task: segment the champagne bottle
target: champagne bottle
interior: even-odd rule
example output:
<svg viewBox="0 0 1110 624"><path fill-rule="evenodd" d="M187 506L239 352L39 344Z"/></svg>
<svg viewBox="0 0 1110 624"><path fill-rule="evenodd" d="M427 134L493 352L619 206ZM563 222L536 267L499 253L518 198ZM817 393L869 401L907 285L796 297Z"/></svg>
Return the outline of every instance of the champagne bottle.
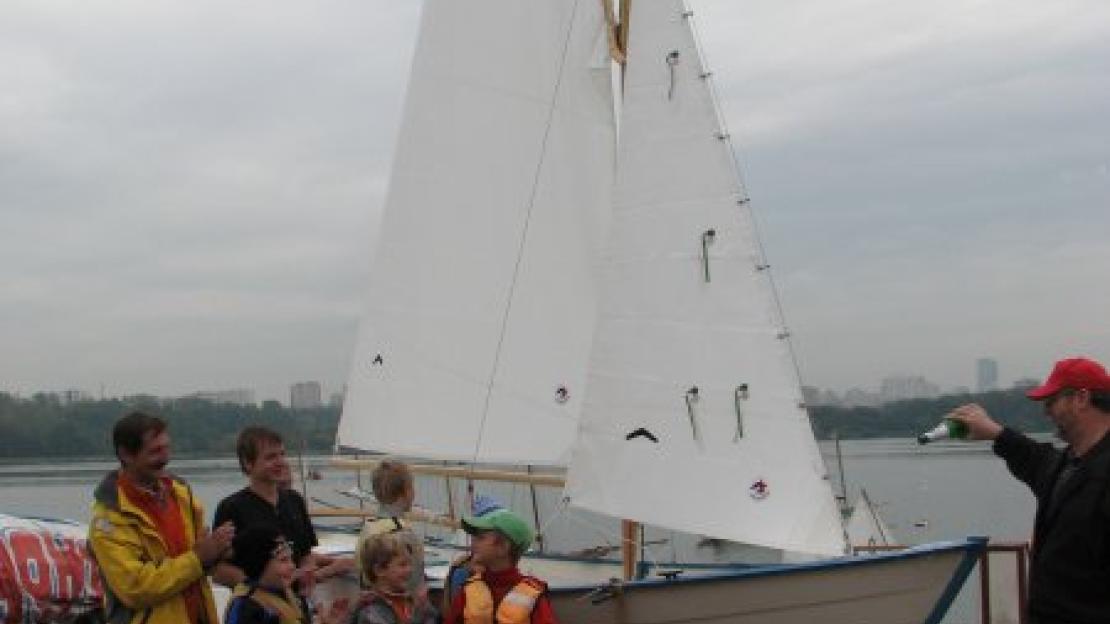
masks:
<svg viewBox="0 0 1110 624"><path fill-rule="evenodd" d="M946 418L932 430L918 436L917 440L919 444L925 444L939 440L950 439L966 439L969 433L968 426L959 421Z"/></svg>

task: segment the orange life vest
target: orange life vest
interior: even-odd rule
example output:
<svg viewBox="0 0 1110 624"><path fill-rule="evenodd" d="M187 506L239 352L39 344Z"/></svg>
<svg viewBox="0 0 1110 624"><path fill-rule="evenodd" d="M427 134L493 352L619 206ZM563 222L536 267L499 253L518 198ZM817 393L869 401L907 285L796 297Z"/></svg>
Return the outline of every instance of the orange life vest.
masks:
<svg viewBox="0 0 1110 624"><path fill-rule="evenodd" d="M529 624L532 612L539 598L546 590L546 585L537 579L525 577L509 591L495 608L491 591L479 572L475 572L466 582L464 586L465 603L463 615L463 624Z"/></svg>

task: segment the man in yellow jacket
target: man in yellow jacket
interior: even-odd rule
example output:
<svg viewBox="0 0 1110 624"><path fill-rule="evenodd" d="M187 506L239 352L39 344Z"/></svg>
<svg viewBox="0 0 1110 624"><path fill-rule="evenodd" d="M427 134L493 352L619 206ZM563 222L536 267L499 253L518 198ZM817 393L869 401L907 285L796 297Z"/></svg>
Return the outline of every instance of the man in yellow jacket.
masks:
<svg viewBox="0 0 1110 624"><path fill-rule="evenodd" d="M109 624L217 624L218 620L206 573L228 550L234 531L229 525L209 533L203 524L203 509L185 482L164 472L170 457L170 442L165 421L143 412L131 412L122 417L113 428L113 443L122 468L109 473L95 491L89 535L89 544L105 582L105 605Z"/></svg>

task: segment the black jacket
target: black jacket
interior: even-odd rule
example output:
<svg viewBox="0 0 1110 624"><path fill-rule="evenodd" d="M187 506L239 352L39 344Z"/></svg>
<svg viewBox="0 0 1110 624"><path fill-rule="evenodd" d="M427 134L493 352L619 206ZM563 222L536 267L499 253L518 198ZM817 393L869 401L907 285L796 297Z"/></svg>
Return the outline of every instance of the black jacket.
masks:
<svg viewBox="0 0 1110 624"><path fill-rule="evenodd" d="M994 452L1005 460L1013 475L1028 485L1038 500L1030 567L1029 611L1035 622L1070 624L1104 624L1110 622L1110 434L1105 437L1078 461L1074 471L1055 494L1057 500L1053 501L1055 483L1070 456L1048 443L1038 443L1007 427L993 444Z"/></svg>

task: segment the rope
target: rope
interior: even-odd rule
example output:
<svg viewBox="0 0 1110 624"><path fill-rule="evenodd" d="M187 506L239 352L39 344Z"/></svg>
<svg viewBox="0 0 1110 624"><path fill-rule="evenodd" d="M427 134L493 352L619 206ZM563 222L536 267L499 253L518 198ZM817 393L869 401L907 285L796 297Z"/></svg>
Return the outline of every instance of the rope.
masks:
<svg viewBox="0 0 1110 624"><path fill-rule="evenodd" d="M614 542L624 548L631 548L636 546L636 540L625 540L622 536L611 533L602 528L596 524L577 517L573 514L567 514L567 518L573 522L577 522L583 526L592 530L601 536L607 546L613 547ZM656 554L654 547L647 544L645 539L645 542L640 544L643 550L644 556L644 560L650 567L660 567L662 558ZM568 504L564 499L564 505Z"/></svg>
<svg viewBox="0 0 1110 624"><path fill-rule="evenodd" d="M511 312L514 295L535 202L538 186L546 155L546 148L554 118L557 100L559 95L571 39L575 24L579 0L574 1L565 38L556 81L550 101L547 119L540 148L540 156L536 168L530 194L529 201L513 271L513 275L509 290L509 296L501 322L501 328L489 381L481 419L470 465L474 467L477 462L488 414L494 382L499 365L507 325Z"/></svg>

